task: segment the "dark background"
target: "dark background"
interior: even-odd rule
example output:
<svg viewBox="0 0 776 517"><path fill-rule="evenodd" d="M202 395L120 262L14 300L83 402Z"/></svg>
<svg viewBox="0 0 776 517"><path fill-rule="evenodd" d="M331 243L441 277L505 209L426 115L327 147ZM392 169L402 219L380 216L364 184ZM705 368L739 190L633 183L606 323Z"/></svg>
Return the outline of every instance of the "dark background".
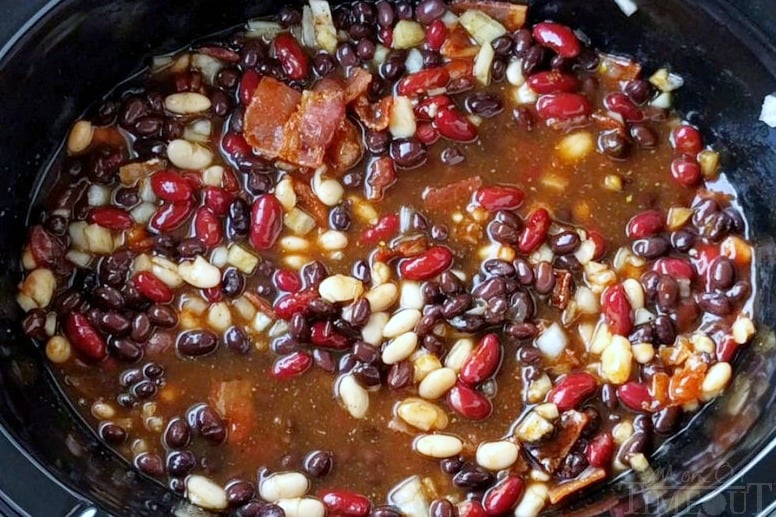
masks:
<svg viewBox="0 0 776 517"><path fill-rule="evenodd" d="M0 515L65 516L84 516L92 514L92 509L79 503L78 499L69 494L33 466L8 440L0 431ZM772 451L770 455L725 492L706 502L692 515L776 515L776 451ZM49 0L0 0L0 48L4 47L8 41L38 9L47 4ZM776 0L730 0L732 4L752 20L772 41L776 41ZM772 88L776 92L776 82ZM594 1L613 1L609 0L589 0Z"/></svg>

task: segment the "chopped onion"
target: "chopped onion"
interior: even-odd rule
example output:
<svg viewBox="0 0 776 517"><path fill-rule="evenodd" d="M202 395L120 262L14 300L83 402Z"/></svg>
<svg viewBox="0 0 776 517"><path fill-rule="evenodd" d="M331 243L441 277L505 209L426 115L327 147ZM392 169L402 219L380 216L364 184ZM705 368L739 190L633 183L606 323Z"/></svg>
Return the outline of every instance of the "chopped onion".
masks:
<svg viewBox="0 0 776 517"><path fill-rule="evenodd" d="M649 77L649 82L663 92L671 92L683 86L684 82L683 78L677 74L671 73L665 68L661 68Z"/></svg>
<svg viewBox="0 0 776 517"><path fill-rule="evenodd" d="M457 24L459 19L457 15L451 11L447 10L441 19L445 26L449 28L453 27Z"/></svg>
<svg viewBox="0 0 776 517"><path fill-rule="evenodd" d="M325 0L309 0L309 4L313 18L313 23L316 42L319 47L332 54L336 51L338 41L329 3Z"/></svg>
<svg viewBox="0 0 776 517"><path fill-rule="evenodd" d="M395 96L394 101L391 108L389 129L392 135L396 138L407 138L413 136L416 131L416 123L412 104L408 97L402 96Z"/></svg>
<svg viewBox="0 0 776 517"><path fill-rule="evenodd" d="M88 206L103 206L109 204L111 199L111 190L107 187L103 185L94 184L89 187L87 194Z"/></svg>
<svg viewBox="0 0 776 517"><path fill-rule="evenodd" d="M208 85L213 85L215 81L215 78L218 73L224 66L222 61L204 54L194 54L192 58L192 66L200 71L205 80Z"/></svg>
<svg viewBox="0 0 776 517"><path fill-rule="evenodd" d="M146 224L151 218L156 210L156 206L152 203L144 202L133 208L130 213L131 216L134 221L139 224Z"/></svg>
<svg viewBox="0 0 776 517"><path fill-rule="evenodd" d="M776 94L770 94L765 97L763 101L762 108L759 120L771 127L776 127Z"/></svg>
<svg viewBox="0 0 776 517"><path fill-rule="evenodd" d="M375 50L374 57L372 58L372 62L373 66L378 67L384 63L390 51L391 50L382 45L378 44Z"/></svg>
<svg viewBox="0 0 776 517"><path fill-rule="evenodd" d="M425 37L425 32L422 26L416 22L408 20L400 20L393 29L393 36L392 47L395 49L409 49L418 45L424 41Z"/></svg>
<svg viewBox="0 0 776 517"><path fill-rule="evenodd" d="M302 11L301 34L301 40L304 46L311 47L316 47L316 41L313 15L309 6L304 6Z"/></svg>
<svg viewBox="0 0 776 517"><path fill-rule="evenodd" d="M568 343L568 339L563 330L557 323L553 322L550 326L545 329L535 340L536 347L547 357L553 359L557 358L565 349Z"/></svg>
<svg viewBox="0 0 776 517"><path fill-rule="evenodd" d="M202 143L206 143L210 141L212 130L212 122L208 119L198 119L185 126L183 138L189 141Z"/></svg>
<svg viewBox="0 0 776 517"><path fill-rule="evenodd" d="M516 104L532 104L536 102L538 98L538 96L534 90L530 88L527 82L520 86L512 89L513 97Z"/></svg>
<svg viewBox="0 0 776 517"><path fill-rule="evenodd" d="M400 233L405 233L409 231L412 226L412 218L414 214L414 210L407 206L402 206L399 211L400 223Z"/></svg>
<svg viewBox="0 0 776 517"><path fill-rule="evenodd" d="M625 15L629 17L636 12L638 8L635 3L631 0L614 0L620 9Z"/></svg>
<svg viewBox="0 0 776 517"><path fill-rule="evenodd" d="M470 10L463 13L459 18L459 22L480 45L488 43L501 36L507 33L506 28L500 23L481 11L475 10Z"/></svg>
<svg viewBox="0 0 776 517"><path fill-rule="evenodd" d="M663 92L655 98L649 103L652 107L664 109L670 109L672 105L672 96L671 92Z"/></svg>
<svg viewBox="0 0 776 517"><path fill-rule="evenodd" d="M416 475L404 480L394 487L389 493L387 498L389 503L396 506L401 512L401 513L410 517L428 517L428 502L423 490L423 486L420 477Z"/></svg>
<svg viewBox="0 0 776 517"><path fill-rule="evenodd" d="M173 63L173 57L169 55L164 55L162 56L155 56L152 60L151 68L150 73L153 75L165 70L170 67Z"/></svg>
<svg viewBox="0 0 776 517"><path fill-rule="evenodd" d="M246 36L254 38L266 37L268 39L272 39L283 30L282 26L278 23L266 20L248 20L246 28Z"/></svg>
<svg viewBox="0 0 776 517"><path fill-rule="evenodd" d="M419 50L413 47L408 53L405 62L405 68L408 73L414 73L419 71L423 69L423 57Z"/></svg>
<svg viewBox="0 0 776 517"><path fill-rule="evenodd" d="M481 84L486 86L490 84L491 78L491 70L493 61L495 57L495 52L490 42L484 42L475 57L473 67L473 75Z"/></svg>

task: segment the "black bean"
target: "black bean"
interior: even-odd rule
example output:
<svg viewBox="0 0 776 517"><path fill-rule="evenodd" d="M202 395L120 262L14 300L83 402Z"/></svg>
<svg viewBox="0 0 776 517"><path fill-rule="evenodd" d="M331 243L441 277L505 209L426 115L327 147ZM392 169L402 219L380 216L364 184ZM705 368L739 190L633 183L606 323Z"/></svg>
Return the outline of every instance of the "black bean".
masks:
<svg viewBox="0 0 776 517"><path fill-rule="evenodd" d="M142 472L147 475L154 477L160 477L164 472L164 463L161 457L154 453L148 452L144 452L135 457L134 462L135 466Z"/></svg>
<svg viewBox="0 0 776 517"><path fill-rule="evenodd" d="M207 440L213 443L222 443L226 437L226 427L223 421L216 411L208 406L204 406L197 413L197 429L202 436Z"/></svg>
<svg viewBox="0 0 776 517"><path fill-rule="evenodd" d="M537 293L542 294L547 294L551 292L555 286L556 280L551 264L545 261L541 261L534 267L534 277L535 275L534 287Z"/></svg>
<svg viewBox="0 0 776 517"><path fill-rule="evenodd" d="M358 55L352 45L348 43L343 43L338 46L336 52L336 56L337 60L342 67L350 67L358 65L359 61Z"/></svg>
<svg viewBox="0 0 776 517"><path fill-rule="evenodd" d="M138 313L132 318L130 336L133 341L141 343L147 341L151 334L153 328L149 318L145 313Z"/></svg>
<svg viewBox="0 0 776 517"><path fill-rule="evenodd" d="M575 252L580 244L580 239L578 234L574 231L564 231L553 235L547 240L554 254L564 255Z"/></svg>
<svg viewBox="0 0 776 517"><path fill-rule="evenodd" d="M250 208L245 200L237 197L229 206L226 229L228 238L234 240L246 235L250 227Z"/></svg>
<svg viewBox="0 0 776 517"><path fill-rule="evenodd" d="M227 500L228 504L233 507L242 505L251 500L255 493L255 488L252 483L240 480L229 483L225 488Z"/></svg>
<svg viewBox="0 0 776 517"><path fill-rule="evenodd" d="M574 63L574 59L562 56L555 54L550 60L549 65L552 70L567 71L573 67Z"/></svg>
<svg viewBox="0 0 776 517"><path fill-rule="evenodd" d="M341 204L332 208L329 213L329 224L332 229L341 231L345 231L351 226L351 216L346 204Z"/></svg>
<svg viewBox="0 0 776 517"><path fill-rule="evenodd" d="M303 463L305 472L315 478L325 477L331 470L333 465L333 456L329 451L317 450L309 453L305 458Z"/></svg>
<svg viewBox="0 0 776 517"><path fill-rule="evenodd" d="M316 286L328 276L328 272L324 264L317 260L305 264L302 268L301 273L302 280L305 287L311 287Z"/></svg>
<svg viewBox="0 0 776 517"><path fill-rule="evenodd" d="M469 490L473 490L482 489L492 485L495 478L493 474L480 466L467 462L462 467L453 477L452 481L456 487Z"/></svg>
<svg viewBox="0 0 776 517"><path fill-rule="evenodd" d="M124 299L119 290L109 286L101 286L94 289L93 294L95 300L97 304L104 308L116 310L124 307Z"/></svg>
<svg viewBox="0 0 776 517"><path fill-rule="evenodd" d="M176 345L178 352L183 355L196 357L208 354L214 351L217 347L219 343L218 338L213 332L206 330L190 330L184 332L179 335Z"/></svg>
<svg viewBox="0 0 776 517"><path fill-rule="evenodd" d="M652 236L634 241L632 245L633 252L637 255L649 259L653 259L666 254L669 248L669 243L664 237L658 236Z"/></svg>
<svg viewBox="0 0 776 517"><path fill-rule="evenodd" d="M642 432L648 436L651 435L653 428L653 424L650 416L644 414L640 414L633 418L633 427L636 432Z"/></svg>
<svg viewBox="0 0 776 517"><path fill-rule="evenodd" d="M403 138L392 141L389 147L389 154L399 168L414 168L419 166L426 162L427 158L427 152L426 148L421 142L414 138Z"/></svg>
<svg viewBox="0 0 776 517"><path fill-rule="evenodd" d="M173 476L183 476L190 472L197 464L196 456L190 451L185 450L181 451L175 451L168 453L166 461L166 467L169 474Z"/></svg>
<svg viewBox="0 0 776 517"><path fill-rule="evenodd" d="M388 151L391 139L390 134L386 131L379 131L367 130L364 137L364 143L367 149L373 154L378 155L383 154Z"/></svg>
<svg viewBox="0 0 776 517"><path fill-rule="evenodd" d="M440 66L444 64L444 59L442 55L437 51L428 49L422 49L421 52L423 59L423 67L427 69L430 68L435 68Z"/></svg>
<svg viewBox="0 0 776 517"><path fill-rule="evenodd" d="M189 426L186 421L178 417L176 417L169 422L163 436L164 442L167 447L173 449L180 449L185 447L189 444L191 432Z"/></svg>
<svg viewBox="0 0 776 517"><path fill-rule="evenodd" d="M404 514L397 508L393 506L389 505L381 505L373 508L370 513L368 517L402 517Z"/></svg>
<svg viewBox="0 0 776 517"><path fill-rule="evenodd" d="M678 302L679 294L679 286L677 282L673 277L666 275L662 275L659 280L656 287L656 300L658 307L664 310L669 310L674 308Z"/></svg>
<svg viewBox="0 0 776 517"><path fill-rule="evenodd" d="M371 308L369 302L364 298L362 298L353 303L350 321L352 324L360 327L366 325L371 315Z"/></svg>
<svg viewBox="0 0 776 517"><path fill-rule="evenodd" d="M655 357L649 362L645 364L640 366L641 373L641 377L643 381L649 383L656 374L661 373L665 373L666 371L665 365L659 357Z"/></svg>
<svg viewBox="0 0 776 517"><path fill-rule="evenodd" d="M117 336L123 335L130 331L131 327L131 322L127 317L120 313L115 311L110 311L103 314L100 319L99 328L108 333Z"/></svg>
<svg viewBox="0 0 776 517"><path fill-rule="evenodd" d="M393 26L394 16L394 10L392 4L388 1L384 0L376 3L377 15L377 22L380 27L387 28Z"/></svg>
<svg viewBox="0 0 776 517"><path fill-rule="evenodd" d="M711 288L716 289L724 290L732 286L735 281L735 268L731 260L724 256L720 256L711 263L708 273L709 284Z"/></svg>
<svg viewBox="0 0 776 517"><path fill-rule="evenodd" d="M363 364L358 364L353 368L352 372L359 384L368 389L369 388L380 386L381 382L381 377L380 372L376 366Z"/></svg>
<svg viewBox="0 0 776 517"><path fill-rule="evenodd" d="M440 159L443 164L450 166L455 166L461 163L466 159L463 153L457 146L451 146L449 147L445 147L440 153Z"/></svg>
<svg viewBox="0 0 776 517"><path fill-rule="evenodd" d="M363 341L356 341L352 348L354 356L360 361L366 364L374 363L380 357L379 350L374 346Z"/></svg>
<svg viewBox="0 0 776 517"><path fill-rule="evenodd" d="M599 411L592 407L584 407L583 412L588 418L588 422L583 430L582 435L587 438L594 436L599 429L602 421L602 417Z"/></svg>
<svg viewBox="0 0 776 517"><path fill-rule="evenodd" d="M660 434L667 435L672 434L677 428L682 412L678 406L669 406L652 415L654 431Z"/></svg>
<svg viewBox="0 0 776 517"><path fill-rule="evenodd" d="M302 19L302 15L299 10L293 7L287 6L283 6L278 12L277 16L280 24L285 27L289 27L300 24Z"/></svg>
<svg viewBox="0 0 776 517"><path fill-rule="evenodd" d="M530 30L524 28L518 30L511 35L514 44L512 50L515 56L522 57L531 46L533 43L533 39Z"/></svg>
<svg viewBox="0 0 776 517"><path fill-rule="evenodd" d="M415 9L415 17L418 22L424 25L428 25L435 20L443 16L446 10L446 6L443 0L421 0Z"/></svg>
<svg viewBox="0 0 776 517"><path fill-rule="evenodd" d="M698 305L705 311L717 316L725 316L731 313L733 309L729 299L722 293L703 293L698 298Z"/></svg>
<svg viewBox="0 0 776 517"><path fill-rule="evenodd" d="M393 364L389 370L386 381L389 388L394 389L400 389L408 385L412 380L414 371L412 364L406 360Z"/></svg>
<svg viewBox="0 0 776 517"><path fill-rule="evenodd" d="M519 240L519 231L508 225L494 220L489 223L487 227L487 232L491 239L500 243L511 245L517 244Z"/></svg>
<svg viewBox="0 0 776 517"><path fill-rule="evenodd" d="M635 79L627 82L623 89L624 92L635 104L640 105L644 104L650 100L653 94L653 87L648 81L641 79Z"/></svg>
<svg viewBox="0 0 776 517"><path fill-rule="evenodd" d="M149 399L155 396L158 390L158 388L154 382L148 380L144 380L132 386L132 394L136 396L140 400L144 400Z"/></svg>
<svg viewBox="0 0 776 517"><path fill-rule="evenodd" d="M225 270L222 278L221 287L225 296L232 298L238 296L242 293L245 286L245 278L236 268L229 268Z"/></svg>
<svg viewBox="0 0 776 517"><path fill-rule="evenodd" d="M106 423L100 426L99 431L100 436L103 440L112 445L118 445L124 442L127 437L127 433L121 426L111 423Z"/></svg>
<svg viewBox="0 0 776 517"><path fill-rule="evenodd" d="M465 312L471 305L472 299L471 295L465 293L453 295L444 302L442 306L442 315L447 319L451 319Z"/></svg>
<svg viewBox="0 0 776 517"><path fill-rule="evenodd" d="M654 339L654 334L655 330L651 322L646 322L648 323L643 323L635 327L628 337L629 341L634 344L643 343L652 343Z"/></svg>
<svg viewBox="0 0 776 517"><path fill-rule="evenodd" d="M540 70L543 66L545 61L546 55L544 48L538 45L533 45L524 52L522 64L522 71L525 76L529 76Z"/></svg>
<svg viewBox="0 0 776 517"><path fill-rule="evenodd" d="M147 379L157 379L161 377L164 373L164 367L158 364L153 362L148 362L143 368L143 373Z"/></svg>
<svg viewBox="0 0 776 517"><path fill-rule="evenodd" d="M131 129L137 121L140 118L147 114L149 110L149 107L146 101L139 97L131 97L125 100L119 111L118 118L118 124L127 129Z"/></svg>
<svg viewBox="0 0 776 517"><path fill-rule="evenodd" d="M160 136L163 128L164 122L162 118L158 116L145 116L140 118L135 122L133 130L135 134L145 137Z"/></svg>
<svg viewBox="0 0 776 517"><path fill-rule="evenodd" d="M435 335L435 334L429 333L424 335L422 341L421 346L425 349L430 353L436 356L441 359L445 356L447 350L444 341Z"/></svg>
<svg viewBox="0 0 776 517"><path fill-rule="evenodd" d="M391 60L387 60L378 68L379 76L386 81L394 81L403 75L406 69L403 61Z"/></svg>
<svg viewBox="0 0 776 517"><path fill-rule="evenodd" d="M232 91L237 87L240 78L239 73L235 68L231 67L220 69L215 78L215 84L219 87L227 91Z"/></svg>
<svg viewBox="0 0 776 517"><path fill-rule="evenodd" d="M535 337L539 332L539 331L535 324L528 322L521 322L517 323L510 323L506 328L507 335L517 339L527 339ZM529 347L522 347L519 352L520 353L525 350L536 350Z"/></svg>
<svg viewBox="0 0 776 517"><path fill-rule="evenodd" d="M503 102L497 95L485 92L476 92L466 96L464 103L467 110L476 115L488 118L493 117L503 111Z"/></svg>
<svg viewBox="0 0 776 517"><path fill-rule="evenodd" d="M616 388L611 384L606 383L602 386L600 394L602 402L607 408L611 409L615 409L618 405L618 399L616 393Z"/></svg>
<svg viewBox="0 0 776 517"><path fill-rule="evenodd" d="M275 338L271 341L270 348L272 352L278 355L286 355L302 350L303 346L290 335L282 335Z"/></svg>
<svg viewBox="0 0 776 517"><path fill-rule="evenodd" d="M741 234L745 232L746 228L746 224L742 215L739 210L738 210L733 207L726 207L723 211L728 217L730 221L730 229L735 232Z"/></svg>
<svg viewBox="0 0 776 517"><path fill-rule="evenodd" d="M501 57L508 56L512 51L514 47L514 42L512 38L508 35L503 35L493 40L491 44L496 55Z"/></svg>
<svg viewBox="0 0 776 517"><path fill-rule="evenodd" d="M572 253L567 255L563 255L555 256L553 260L553 268L557 269L561 269L569 271L573 273L580 273L584 269L582 265L576 257Z"/></svg>
<svg viewBox="0 0 776 517"><path fill-rule="evenodd" d="M458 514L457 508L447 499L439 499L432 501L429 507L429 517L456 517Z"/></svg>
<svg viewBox="0 0 776 517"><path fill-rule="evenodd" d="M172 307L157 304L153 304L149 308L147 312L149 318L152 324L162 328L170 328L176 326L178 322L178 316L176 311Z"/></svg>
<svg viewBox="0 0 776 517"><path fill-rule="evenodd" d="M32 309L27 315L23 321L23 330L25 334L33 338L41 340L47 339L47 334L45 329L46 319L46 313L40 309Z"/></svg>
<svg viewBox="0 0 776 517"><path fill-rule="evenodd" d="M359 58L364 61L369 61L374 57L376 46L374 42L367 38L362 38L357 44L356 49L356 53Z"/></svg>
<svg viewBox="0 0 776 517"><path fill-rule="evenodd" d="M529 131L533 130L535 122L533 114L525 107L518 107L513 109L512 115L514 120L518 126L524 129Z"/></svg>
<svg viewBox="0 0 776 517"><path fill-rule="evenodd" d="M341 356L337 365L337 371L340 373L347 373L351 371L356 365L358 361L352 353L347 353Z"/></svg>
<svg viewBox="0 0 776 517"><path fill-rule="evenodd" d="M717 242L729 234L732 226L732 222L730 216L725 212L718 212L711 215L706 225L703 230L703 234L709 238L712 242Z"/></svg>
<svg viewBox="0 0 776 517"><path fill-rule="evenodd" d="M482 263L482 269L486 274L504 277L510 277L515 275L515 269L513 265L508 262L501 259L488 259Z"/></svg>
<svg viewBox="0 0 776 517"><path fill-rule="evenodd" d="M163 141L156 138L151 138L139 137L133 142L132 147L133 151L137 154L139 159L148 160L158 158L165 156L166 152L166 143ZM111 175L107 172L103 172L106 178ZM103 167L102 170L105 171L104 166L95 165L95 167ZM102 181L96 177L95 177L95 181Z"/></svg>
<svg viewBox="0 0 776 517"><path fill-rule="evenodd" d="M504 279L497 277L492 277L477 285L473 289L471 295L476 298L480 298L485 300L489 300L494 297L503 295L506 291Z"/></svg>
<svg viewBox="0 0 776 517"><path fill-rule="evenodd" d="M323 318L327 318L335 316L337 313L337 309L334 305L327 301L322 299L313 299L308 306L308 311L314 315Z"/></svg>
<svg viewBox="0 0 776 517"><path fill-rule="evenodd" d="M678 230L670 234L670 238L671 246L680 252L686 252L691 249L695 242L695 234L687 230Z"/></svg>
<svg viewBox="0 0 776 517"><path fill-rule="evenodd" d="M621 446L617 456L619 461L624 464L629 464L630 457L635 454L645 452L647 448L649 438L647 434L642 432L636 432L628 438Z"/></svg>
<svg viewBox="0 0 776 517"><path fill-rule="evenodd" d="M313 360L316 366L320 367L320 368L329 373L335 373L337 368L334 357L330 351L318 348L313 351Z"/></svg>
<svg viewBox="0 0 776 517"><path fill-rule="evenodd" d="M575 478L589 465L584 454L578 451L572 451L563 459L555 474L560 480L566 480Z"/></svg>
<svg viewBox="0 0 776 517"><path fill-rule="evenodd" d="M115 338L110 340L109 339L108 347L111 353L119 359L128 362L135 362L141 359L143 355L143 350L135 343L129 339L121 338Z"/></svg>
<svg viewBox="0 0 776 517"><path fill-rule="evenodd" d="M692 221L695 226L700 229L704 227L709 221L711 216L719 212L720 211L720 207L717 201L711 198L703 199L693 206L693 212Z"/></svg>
<svg viewBox="0 0 776 517"><path fill-rule="evenodd" d="M625 158L628 153L628 140L624 137L619 130L607 130L599 133L598 140L598 146L601 152L602 152L610 158L619 160Z"/></svg>
<svg viewBox="0 0 776 517"><path fill-rule="evenodd" d="M658 137L652 129L644 125L637 125L633 124L630 128L629 132L631 137L641 148L650 149L656 147L658 143Z"/></svg>
<svg viewBox="0 0 776 517"><path fill-rule="evenodd" d="M224 332L224 342L226 346L232 350L246 355L250 350L251 342L243 329L237 326L231 326Z"/></svg>
<svg viewBox="0 0 776 517"><path fill-rule="evenodd" d="M112 124L115 120L115 118L119 110L119 105L115 100L107 99L99 107L93 119L93 123L96 125L103 126Z"/></svg>
<svg viewBox="0 0 776 517"><path fill-rule="evenodd" d="M473 89L474 85L473 78L467 76L463 76L451 80L448 84L447 89L449 94L459 94Z"/></svg>

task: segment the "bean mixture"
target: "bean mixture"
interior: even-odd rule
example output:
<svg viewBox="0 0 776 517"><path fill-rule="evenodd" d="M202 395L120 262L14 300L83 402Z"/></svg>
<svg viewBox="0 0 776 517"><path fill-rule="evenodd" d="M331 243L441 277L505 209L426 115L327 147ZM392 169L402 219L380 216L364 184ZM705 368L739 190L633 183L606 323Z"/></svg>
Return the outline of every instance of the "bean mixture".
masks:
<svg viewBox="0 0 776 517"><path fill-rule="evenodd" d="M718 169L719 155L670 106L683 80L669 69L645 70L629 58L597 51L584 34L550 20L524 27L526 7L483 0L356 3L332 7L324 0L312 0L301 8L284 7L273 19L253 20L233 33L154 60L146 73L112 92L72 127L24 249L18 301L26 313L23 329L44 352L69 398L102 439L147 475L204 508L247 516L533 516L627 470L649 473L651 451L731 382L733 356L756 332L750 314L753 253L733 189Z"/></svg>

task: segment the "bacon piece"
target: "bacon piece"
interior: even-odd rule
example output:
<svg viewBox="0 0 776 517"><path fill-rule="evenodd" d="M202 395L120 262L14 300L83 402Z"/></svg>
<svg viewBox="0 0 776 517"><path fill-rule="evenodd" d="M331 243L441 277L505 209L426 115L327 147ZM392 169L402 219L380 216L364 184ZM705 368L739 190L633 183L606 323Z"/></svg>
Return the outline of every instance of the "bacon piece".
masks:
<svg viewBox="0 0 776 517"><path fill-rule="evenodd" d="M423 198L426 208L431 211L436 211L449 210L468 202L474 192L483 184L481 176L474 176L447 185L442 187L428 187L423 193Z"/></svg>
<svg viewBox="0 0 776 517"><path fill-rule="evenodd" d="M514 31L522 27L525 22L527 6L514 4L508 2L485 0L463 0L456 1L451 5L451 9L457 14L461 14L466 11L472 9L481 11L503 24L508 31Z"/></svg>
<svg viewBox="0 0 776 517"><path fill-rule="evenodd" d="M323 228L328 227L328 209L315 194L309 184L303 180L292 176L292 181L293 189L297 197L297 203L302 209L315 219L318 225Z"/></svg>
<svg viewBox="0 0 776 517"><path fill-rule="evenodd" d="M239 443L252 435L259 417L253 399L252 382L247 380L234 380L217 383L211 393L211 402L219 414L228 422L228 442L233 443Z"/></svg>
<svg viewBox="0 0 776 517"><path fill-rule="evenodd" d="M548 493L550 503L555 504L568 496L581 490L605 478L607 472L601 468L594 468L588 467L576 478L559 484L552 488Z"/></svg>
<svg viewBox="0 0 776 517"><path fill-rule="evenodd" d="M450 80L458 79L462 77L473 77L473 60L465 58L458 58L456 59L451 59L445 66L449 74Z"/></svg>
<svg viewBox="0 0 776 517"><path fill-rule="evenodd" d="M248 143L265 157L270 159L277 157L284 143L284 126L296 111L302 97L300 93L283 83L271 77L264 77L260 81L246 110L244 118L244 135Z"/></svg>
<svg viewBox="0 0 776 517"><path fill-rule="evenodd" d="M390 120L390 114L393 103L393 96L387 96L375 103L370 103L364 94L356 99L352 106L360 121L369 129L376 131L380 131L384 130L389 126Z"/></svg>
<svg viewBox="0 0 776 517"><path fill-rule="evenodd" d="M348 104L359 97L365 95L373 78L372 74L359 67L354 67L346 80L345 101Z"/></svg>
<svg viewBox="0 0 776 517"><path fill-rule="evenodd" d="M389 157L385 156L376 159L369 163L367 168L366 187L366 191L367 199L372 200L378 200L382 198L385 190L396 181L396 174L393 160Z"/></svg>
<svg viewBox="0 0 776 517"><path fill-rule="evenodd" d="M283 129L284 137L282 146L278 154L280 158L293 164L305 167L316 168L322 166L326 150L333 138L336 130L345 117L345 90L339 82L333 79L325 78L316 84L313 91L303 91L301 103L298 109L286 123Z"/></svg>
<svg viewBox="0 0 776 517"><path fill-rule="evenodd" d="M467 31L461 25L457 25L448 32L448 36L441 48L440 52L444 57L451 58L472 58L478 53L479 49L472 41Z"/></svg>
<svg viewBox="0 0 776 517"><path fill-rule="evenodd" d="M346 117L337 129L331 144L326 153L326 162L329 167L329 172L335 175L347 171L357 164L363 156L363 148L360 130L351 122Z"/></svg>

